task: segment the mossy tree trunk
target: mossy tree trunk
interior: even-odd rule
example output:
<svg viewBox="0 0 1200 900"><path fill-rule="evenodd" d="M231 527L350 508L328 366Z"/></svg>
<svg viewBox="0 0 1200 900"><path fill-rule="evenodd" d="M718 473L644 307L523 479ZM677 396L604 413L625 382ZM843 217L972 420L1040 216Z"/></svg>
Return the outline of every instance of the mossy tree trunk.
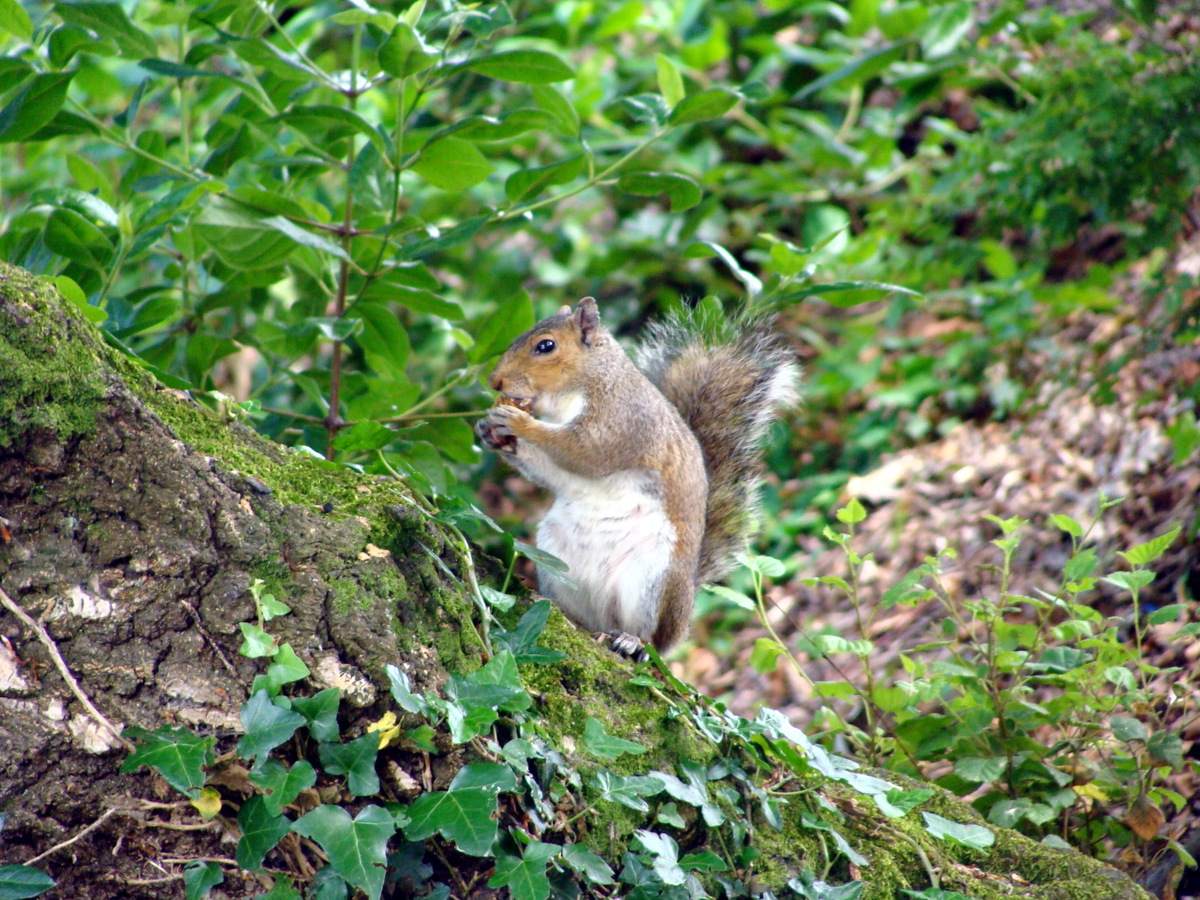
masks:
<svg viewBox="0 0 1200 900"><path fill-rule="evenodd" d="M314 688L339 687L358 728L391 707L383 667L400 665L419 689L437 690L450 672L473 671L484 658L472 604L452 575L461 559L433 520L422 514L402 484L371 479L264 441L237 423L223 422L182 394L162 388L103 340L50 286L0 263L0 608L0 864L37 861L59 881L50 897L124 898L183 897L179 870L186 859L232 857L227 819L203 820L155 775L118 772L126 751L110 727L180 725L220 739L219 750L230 748L240 728L238 713L261 666L239 654L240 623L256 619L250 586L259 579L293 611L270 624L309 667ZM1145 896L1123 876L1075 853L1046 850L1005 831L988 853L940 845L912 823L903 826L830 787L827 795L847 816L846 829L873 863L861 873L873 896L889 896L899 885L928 886L927 872L980 871L980 897L1006 893L1045 897L1133 898ZM544 642L569 652L568 660L527 675L549 733L577 739L589 714L646 745L659 768L687 754L661 700L628 689L626 665L598 650L555 616ZM762 831L763 867L780 884L801 869L804 843L790 807L783 832ZM443 788L463 759L450 745L431 762L417 754L394 757L392 768L426 767L409 780ZM608 821L593 823L621 847L638 823L623 808ZM249 897L264 889L259 881L230 877L218 890L228 897ZM935 808L962 821L979 822L970 809L943 798ZM233 789L234 773L216 772Z"/></svg>

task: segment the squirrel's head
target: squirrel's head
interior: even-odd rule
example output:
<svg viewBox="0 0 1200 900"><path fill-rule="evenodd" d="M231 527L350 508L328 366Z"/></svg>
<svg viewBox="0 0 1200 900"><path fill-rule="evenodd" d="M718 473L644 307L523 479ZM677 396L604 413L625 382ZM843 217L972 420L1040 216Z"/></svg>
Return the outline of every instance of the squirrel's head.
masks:
<svg viewBox="0 0 1200 900"><path fill-rule="evenodd" d="M588 297L581 300L574 309L564 305L556 315L542 321L513 341L488 378L489 387L536 415L558 420L575 395L579 395L586 380L588 358L605 338L595 298Z"/></svg>

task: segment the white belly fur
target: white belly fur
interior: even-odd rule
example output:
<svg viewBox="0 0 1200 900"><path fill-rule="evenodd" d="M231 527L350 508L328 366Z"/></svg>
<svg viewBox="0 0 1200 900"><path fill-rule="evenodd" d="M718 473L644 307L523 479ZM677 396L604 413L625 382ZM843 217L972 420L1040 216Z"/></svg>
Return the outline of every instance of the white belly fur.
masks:
<svg viewBox="0 0 1200 900"><path fill-rule="evenodd" d="M649 473L623 472L601 479L590 480L581 486L577 479L571 492L560 494L538 528L538 547L567 562L573 588L547 570L538 569L540 591L555 600L567 616L592 631L622 631L649 640L656 625L663 583L677 536Z"/></svg>

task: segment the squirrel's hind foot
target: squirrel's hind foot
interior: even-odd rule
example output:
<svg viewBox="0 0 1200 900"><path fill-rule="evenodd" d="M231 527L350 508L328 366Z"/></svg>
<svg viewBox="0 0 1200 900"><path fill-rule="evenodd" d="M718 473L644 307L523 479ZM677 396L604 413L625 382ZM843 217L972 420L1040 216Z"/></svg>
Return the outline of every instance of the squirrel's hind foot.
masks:
<svg viewBox="0 0 1200 900"><path fill-rule="evenodd" d="M603 644L607 644L614 653L638 663L649 661L649 655L646 650L644 642L639 638L631 634L615 631L597 632L597 640Z"/></svg>

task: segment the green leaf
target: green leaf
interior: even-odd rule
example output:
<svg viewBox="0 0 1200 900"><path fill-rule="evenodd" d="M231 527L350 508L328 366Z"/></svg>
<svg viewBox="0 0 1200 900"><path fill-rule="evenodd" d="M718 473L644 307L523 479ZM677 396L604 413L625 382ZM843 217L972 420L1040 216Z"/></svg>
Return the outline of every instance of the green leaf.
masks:
<svg viewBox="0 0 1200 900"><path fill-rule="evenodd" d="M536 196L549 187L568 183L576 178L583 172L585 161L583 155L577 155L568 159L542 167L517 170L505 181L505 193L510 201L516 202L526 198Z"/></svg>
<svg viewBox="0 0 1200 900"><path fill-rule="evenodd" d="M283 234L299 245L308 247L331 255L337 258L349 261L349 257L343 248L324 236L310 232L282 216L272 216L260 220L262 225Z"/></svg>
<svg viewBox="0 0 1200 900"><path fill-rule="evenodd" d="M24 900L36 897L45 891L55 886L56 882L48 875L40 870L26 865L2 865L0 869L0 900Z"/></svg>
<svg viewBox="0 0 1200 900"><path fill-rule="evenodd" d="M137 727L125 728L123 735L138 745L121 766L121 773L136 772L141 765L145 765L157 772L171 785L191 798L195 798L206 779L202 768L215 762L213 747L216 741L214 737L201 737L181 727L163 726L153 732Z"/></svg>
<svg viewBox="0 0 1200 900"><path fill-rule="evenodd" d="M65 275L60 275L53 278L54 283L60 294L78 308L92 324L102 324L107 318L107 311L89 303L81 287L72 279Z"/></svg>
<svg viewBox="0 0 1200 900"><path fill-rule="evenodd" d="M546 664L553 663L565 658L566 654L537 644L536 640L542 632L547 622L552 605L549 600L540 600L534 604L521 618L514 630L510 632L499 629L493 630L493 639L497 646L507 648L512 654L517 663L537 663ZM481 586L481 590L487 592L485 586ZM496 604L489 599L489 603Z"/></svg>
<svg viewBox="0 0 1200 900"><path fill-rule="evenodd" d="M562 856L564 861L569 867L582 876L591 884L605 885L614 883L614 871L604 860L581 844L575 843L562 845Z"/></svg>
<svg viewBox="0 0 1200 900"><path fill-rule="evenodd" d="M662 54L656 54L656 65L659 89L668 106L674 108L684 99L686 93L681 75L674 62Z"/></svg>
<svg viewBox="0 0 1200 900"><path fill-rule="evenodd" d="M394 665L389 664L384 668L389 679L392 695L402 709L407 712L425 715L428 709L428 704L423 696L412 691L410 681L407 674Z"/></svg>
<svg viewBox="0 0 1200 900"><path fill-rule="evenodd" d="M634 834L634 839L651 859L651 864L655 874L666 885L682 885L686 879L686 874L679 865L678 846L670 836L639 829Z"/></svg>
<svg viewBox="0 0 1200 900"><path fill-rule="evenodd" d="M670 200L670 212L681 212L698 205L702 198L702 192L698 184L691 179L677 174L646 172L623 175L618 181L617 186L619 190L638 196L655 196L665 193Z"/></svg>
<svg viewBox="0 0 1200 900"><path fill-rule="evenodd" d="M240 720L246 733L238 742L238 753L245 758L261 757L260 764L271 750L287 741L304 722L304 717L274 704L266 690L258 690L243 706L240 712Z"/></svg>
<svg viewBox="0 0 1200 900"><path fill-rule="evenodd" d="M849 502L836 513L837 519L844 524L856 524L863 521L866 517L866 510L857 498L852 498Z"/></svg>
<svg viewBox="0 0 1200 900"><path fill-rule="evenodd" d="M511 767L503 763L472 762L458 771L449 786L450 790L479 787L495 793L516 791L517 787L516 778Z"/></svg>
<svg viewBox="0 0 1200 900"><path fill-rule="evenodd" d="M534 85L531 89L535 101L540 109L549 114L557 125L560 132L571 137L578 137L580 133L580 121L578 113L573 105L554 87L547 85Z"/></svg>
<svg viewBox="0 0 1200 900"><path fill-rule="evenodd" d="M454 137L439 139L423 149L419 158L412 168L427 181L436 187L450 191L463 191L485 180L495 169L474 144Z"/></svg>
<svg viewBox="0 0 1200 900"><path fill-rule="evenodd" d="M185 900L201 900L206 897L214 886L221 884L224 880L224 874L219 864L212 862L193 861L186 865L183 872L183 879L185 886Z"/></svg>
<svg viewBox="0 0 1200 900"><path fill-rule="evenodd" d="M1124 742L1140 741L1145 742L1148 737L1147 729L1141 721L1130 717L1115 715L1110 718L1110 727L1115 738Z"/></svg>
<svg viewBox="0 0 1200 900"><path fill-rule="evenodd" d="M68 87L75 72L38 74L0 111L0 144L27 140L33 136L56 116L66 99Z"/></svg>
<svg viewBox="0 0 1200 900"><path fill-rule="evenodd" d="M301 680L311 674L308 668L298 657L289 643L281 645L266 673L255 677L251 689L256 692L263 688L273 695L278 693L283 685Z"/></svg>
<svg viewBox="0 0 1200 900"><path fill-rule="evenodd" d="M490 708L505 712L515 712L527 709L532 702L521 681L513 654L507 650L500 650L483 667L466 677L452 675L447 684L447 694L467 711L480 707Z"/></svg>
<svg viewBox="0 0 1200 900"><path fill-rule="evenodd" d="M1050 517L1051 522L1058 528L1076 538L1082 537L1083 529L1080 523L1069 516L1059 514L1055 514Z"/></svg>
<svg viewBox="0 0 1200 900"><path fill-rule="evenodd" d="M954 767L955 774L968 781L980 783L992 782L1000 778L1004 773L1006 767L1005 762L1002 758L965 757L955 762Z"/></svg>
<svg viewBox="0 0 1200 900"><path fill-rule="evenodd" d="M32 36L32 23L28 14L17 0L0 0L0 28L8 32L19 40L25 42L31 41Z"/></svg>
<svg viewBox="0 0 1200 900"><path fill-rule="evenodd" d="M405 827L405 837L410 840L423 840L436 832L455 843L460 851L472 856L485 856L489 854L498 834L497 822L492 818L497 808L497 793L487 788L472 787L459 790L430 792L418 797L409 808L410 824Z"/></svg>
<svg viewBox="0 0 1200 900"><path fill-rule="evenodd" d="M649 805L644 798L656 795L664 790L664 780L658 776L621 776L604 769L597 771L593 784L601 793L601 799L617 803L639 812L649 812Z"/></svg>
<svg viewBox="0 0 1200 900"><path fill-rule="evenodd" d="M464 63L464 68L495 79L533 85L541 85L566 80L574 77L575 73L564 61L550 53L534 50L514 50L476 58Z"/></svg>
<svg viewBox="0 0 1200 900"><path fill-rule="evenodd" d="M667 124L673 126L682 126L721 117L735 105L740 97L733 92L723 88L709 88L688 96L675 105L667 119Z"/></svg>
<svg viewBox="0 0 1200 900"><path fill-rule="evenodd" d="M1148 753L1153 761L1157 764L1171 766L1176 769L1180 769L1184 766L1182 737L1178 732L1164 731L1156 732L1150 736L1146 743Z"/></svg>
<svg viewBox="0 0 1200 900"><path fill-rule="evenodd" d="M533 304L527 293L519 291L508 300L504 301L473 330L477 342L467 355L472 363L480 363L500 354L511 344L512 340L534 325Z"/></svg>
<svg viewBox="0 0 1200 900"><path fill-rule="evenodd" d="M316 781L316 772L312 765L305 760L296 761L290 768L278 760L267 758L249 772L249 780L264 791L263 799L268 813L273 816L281 815L282 809L294 801L301 792L313 786Z"/></svg>
<svg viewBox="0 0 1200 900"><path fill-rule="evenodd" d="M323 769L331 775L347 775L349 791L355 796L367 796L379 793L380 783L375 768L375 763L378 753L380 736L375 732L368 732L358 739L342 744L322 742L318 745L318 753Z"/></svg>
<svg viewBox="0 0 1200 900"><path fill-rule="evenodd" d="M317 842L328 856L331 866L349 884L360 889L372 900L378 900L381 894L386 872L386 844L396 830L396 822L392 815L377 805L368 805L352 820L346 811L337 806L323 805L306 814L294 823L292 830Z"/></svg>
<svg viewBox="0 0 1200 900"><path fill-rule="evenodd" d="M319 741L338 741L340 733L337 719L340 697L338 688L327 688L310 697L297 697L292 699L292 709L304 717L309 731L313 738Z"/></svg>
<svg viewBox="0 0 1200 900"><path fill-rule="evenodd" d="M101 37L113 40L121 50L123 55L136 59L156 56L157 47L153 38L132 23L120 2L56 2L53 7L64 22L95 32Z"/></svg>
<svg viewBox="0 0 1200 900"><path fill-rule="evenodd" d="M1102 580L1132 593L1151 584L1155 579L1155 573L1148 569L1139 569L1134 571L1122 572L1115 572L1103 578Z"/></svg>
<svg viewBox="0 0 1200 900"><path fill-rule="evenodd" d="M252 900L304 900L300 892L293 886L291 878L285 875L275 875L273 884L268 892L256 894ZM313 900L320 900L320 892L314 892L311 896ZM344 900L344 891L343 897L338 900Z"/></svg>
<svg viewBox="0 0 1200 900"><path fill-rule="evenodd" d="M991 830L983 826L962 824L954 822L936 814L926 811L922 811L928 832L935 837L955 842L974 849L983 850L991 846L995 840L995 835Z"/></svg>
<svg viewBox="0 0 1200 900"><path fill-rule="evenodd" d="M236 859L240 868L250 871L260 871L266 854L291 830L292 823L285 816L270 812L262 796L253 796L243 803L238 816L238 822L242 835L238 842L236 853Z"/></svg>
<svg viewBox="0 0 1200 900"><path fill-rule="evenodd" d="M1164 624L1175 621L1183 617L1188 608L1183 604L1172 604L1156 610L1147 617L1148 623L1153 626Z"/></svg>
<svg viewBox="0 0 1200 900"><path fill-rule="evenodd" d="M429 68L437 59L437 53L431 51L412 27L406 23L399 21L379 49L378 56L380 68L389 75L398 78L405 78Z"/></svg>
<svg viewBox="0 0 1200 900"><path fill-rule="evenodd" d="M550 859L560 852L560 846L532 840L523 848L521 856L512 855L501 849L497 852L494 873L488 882L488 887L508 887L514 900L546 900L550 893L550 884L546 872Z"/></svg>
<svg viewBox="0 0 1200 900"><path fill-rule="evenodd" d="M884 69L903 56L909 41L898 41L884 46L860 57L853 59L831 72L814 80L796 93L792 98L794 102L802 100L826 87L842 81L849 81L851 85L860 84Z"/></svg>
<svg viewBox="0 0 1200 900"><path fill-rule="evenodd" d="M938 59L952 53L974 24L971 0L960 0L934 8L919 30L919 38L925 59L930 60Z"/></svg>
<svg viewBox="0 0 1200 900"><path fill-rule="evenodd" d="M616 759L625 754L638 755L645 753L647 748L637 743L614 736L608 734L601 723L593 717L589 716L586 721L583 738L583 747L586 752L595 757L607 760Z"/></svg>
<svg viewBox="0 0 1200 900"><path fill-rule="evenodd" d="M1177 526L1169 531L1147 542L1135 546L1128 551L1120 553L1132 566L1144 566L1160 557L1174 541L1180 532L1181 528Z"/></svg>
<svg viewBox="0 0 1200 900"><path fill-rule="evenodd" d="M785 652L784 648L774 639L760 636L756 641L750 657L750 665L758 674L767 674L773 672L777 665L779 656Z"/></svg>
<svg viewBox="0 0 1200 900"><path fill-rule="evenodd" d="M721 598L731 604L739 608L753 611L756 607L755 601L741 592L722 585L709 584L704 586L704 589L710 593Z"/></svg>
<svg viewBox="0 0 1200 900"><path fill-rule="evenodd" d="M270 656L276 650L276 638L257 625L247 622L240 622L239 627L243 636L243 641L238 650L239 654L251 659Z"/></svg>

